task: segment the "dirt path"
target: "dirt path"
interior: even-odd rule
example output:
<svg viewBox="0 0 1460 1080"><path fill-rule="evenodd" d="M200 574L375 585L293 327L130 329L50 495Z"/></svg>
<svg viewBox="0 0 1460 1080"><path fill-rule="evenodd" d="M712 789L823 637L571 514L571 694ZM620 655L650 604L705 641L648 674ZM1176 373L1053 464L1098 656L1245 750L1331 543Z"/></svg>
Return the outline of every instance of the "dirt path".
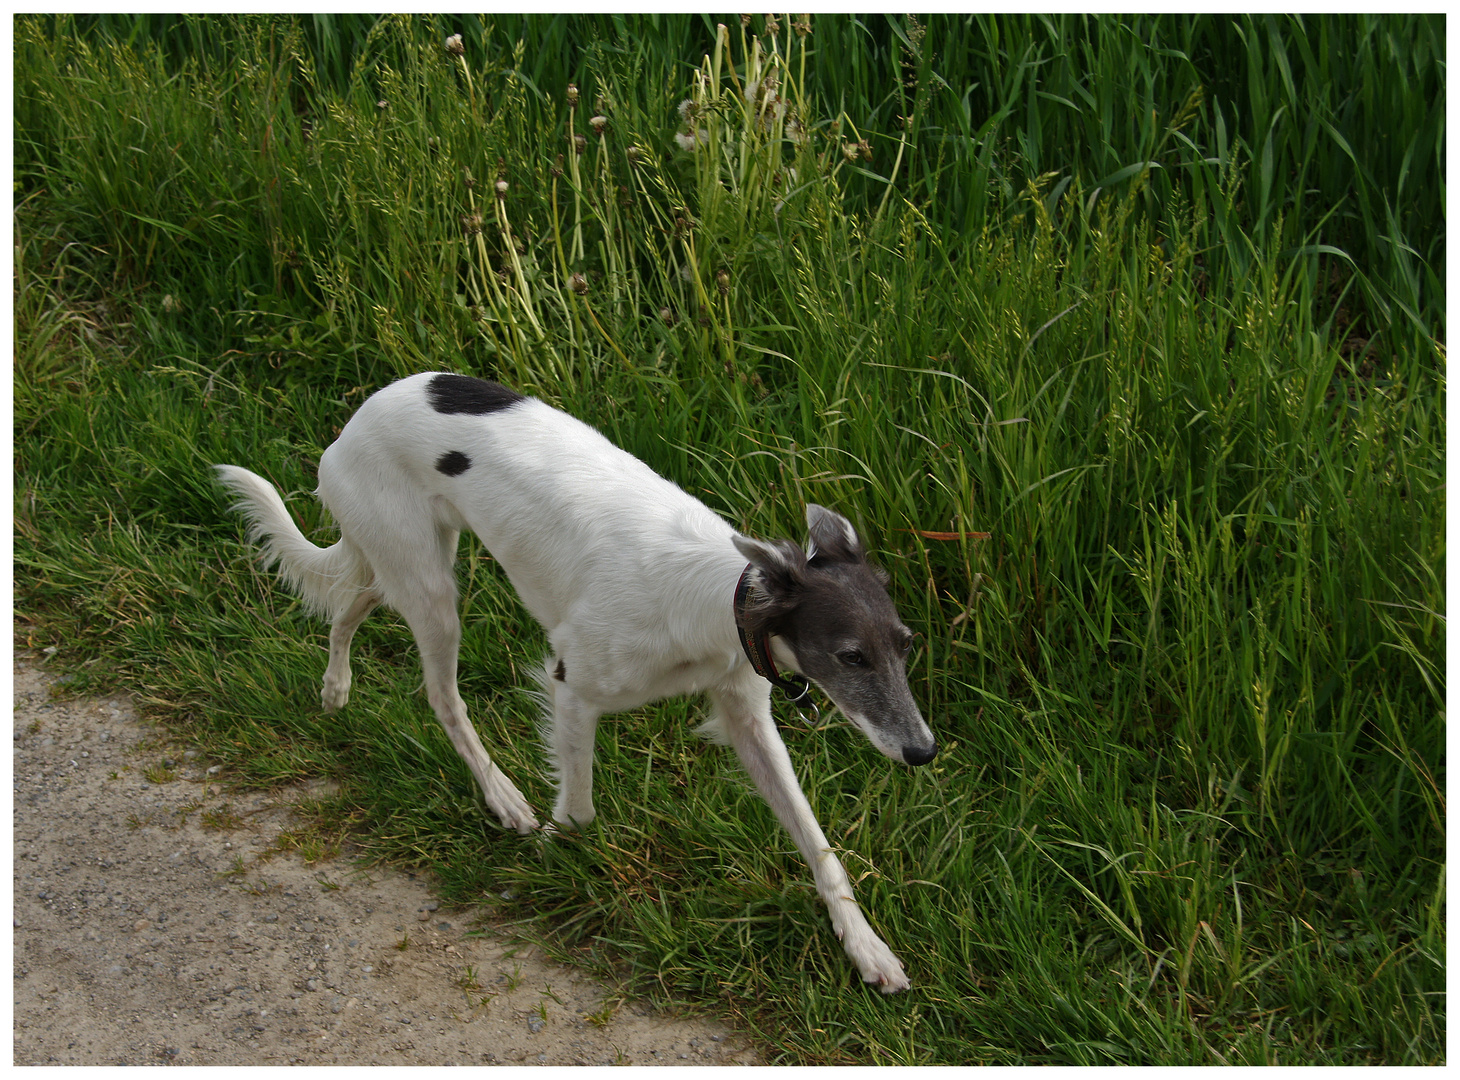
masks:
<svg viewBox="0 0 1460 1080"><path fill-rule="evenodd" d="M154 744L125 697L56 699L39 655L19 655L14 666L14 1064L122 1065L403 1064L758 1064L746 1038L716 1023L658 1015L641 1003L618 1001L590 978L490 937L469 937L474 911L438 909L422 881L397 873L357 874L344 860L308 866L291 854L252 864L289 822L288 806L276 796L230 795L211 782L196 756Z"/></svg>

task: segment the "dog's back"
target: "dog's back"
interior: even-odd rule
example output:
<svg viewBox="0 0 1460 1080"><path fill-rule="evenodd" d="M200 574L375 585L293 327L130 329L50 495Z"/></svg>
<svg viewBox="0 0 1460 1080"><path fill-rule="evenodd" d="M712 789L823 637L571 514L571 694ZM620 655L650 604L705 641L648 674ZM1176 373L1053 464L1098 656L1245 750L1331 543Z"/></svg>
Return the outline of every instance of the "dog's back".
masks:
<svg viewBox="0 0 1460 1080"><path fill-rule="evenodd" d="M550 633L570 622L579 634L599 626L619 637L641 643L658 638L694 652L704 644L702 590L733 575L745 562L733 547L731 527L694 498L582 422L542 402L480 380L430 372L398 381L367 400L319 462L319 493L347 540L362 547L371 562L381 561L370 549L390 546L389 563L409 556L411 547L455 546L457 530L471 529L503 567L526 607ZM676 634L664 635L665 621L686 620ZM557 650L571 644L554 640Z"/></svg>

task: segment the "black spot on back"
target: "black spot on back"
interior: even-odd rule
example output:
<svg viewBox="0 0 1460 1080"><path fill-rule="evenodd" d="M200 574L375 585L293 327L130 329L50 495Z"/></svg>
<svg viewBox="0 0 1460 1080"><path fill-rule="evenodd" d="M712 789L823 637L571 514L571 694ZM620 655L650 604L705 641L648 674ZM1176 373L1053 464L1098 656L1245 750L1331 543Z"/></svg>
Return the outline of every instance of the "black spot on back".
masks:
<svg viewBox="0 0 1460 1080"><path fill-rule="evenodd" d="M462 452L453 450L442 454L438 459L435 466L438 471L449 477L457 476L469 469L472 463L470 458Z"/></svg>
<svg viewBox="0 0 1460 1080"><path fill-rule="evenodd" d="M564 662L560 659L557 664L554 673L554 677L560 682L565 680L565 667Z"/></svg>
<svg viewBox="0 0 1460 1080"><path fill-rule="evenodd" d="M525 396L499 384L470 377L443 373L435 376L427 385L427 393L432 409L441 414L460 414L481 415L511 407L525 400Z"/></svg>

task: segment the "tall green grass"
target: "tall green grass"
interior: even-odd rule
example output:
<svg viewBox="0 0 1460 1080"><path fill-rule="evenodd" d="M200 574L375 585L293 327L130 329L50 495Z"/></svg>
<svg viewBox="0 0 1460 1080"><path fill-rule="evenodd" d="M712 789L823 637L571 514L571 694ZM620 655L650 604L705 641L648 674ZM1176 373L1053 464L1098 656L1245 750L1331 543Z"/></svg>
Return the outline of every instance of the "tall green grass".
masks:
<svg viewBox="0 0 1460 1080"><path fill-rule="evenodd" d="M811 35L755 18L700 37L696 19L455 24L386 17L326 62L310 27L275 19L189 20L189 46L155 47L17 22L16 553L19 632L100 680L121 680L248 785L328 772L343 784L316 827L351 833L369 855L431 867L449 898L491 902L585 963L629 964L639 990L740 1015L788 1063L1420 1063L1444 1058L1444 691L1443 284L1400 206L1437 182L1416 150L1404 180L1373 172L1368 197L1408 249L1418 299L1398 315L1392 267L1337 249L1325 226L1355 212L1315 178L1344 175L1331 130L1293 150L1283 127L1316 92L1304 78L1268 119L1278 169L1264 196L1261 141L1191 76L1226 33L1250 44L1247 94L1264 93L1253 58L1307 51L1334 67L1334 42L1371 41L1433 76L1427 21L1327 21L1300 46L1286 21L1077 20L813 21ZM360 631L352 706L328 719L316 709L324 630L255 568L206 466L239 461L275 479L310 532L330 536L309 492L318 456L363 397L394 376L439 367L498 377L581 415L750 533L796 536L806 500L837 506L859 524L923 641L912 681L944 749L929 769L891 771L840 725L785 731L804 783L874 922L908 964L915 989L889 1001L856 985L796 854L733 761L688 736L694 703L669 702L602 725L598 822L584 838L543 845L499 833L422 699L408 633L386 614ZM496 758L539 807L551 797L523 675L546 647L489 558L471 539L462 544L463 691ZM992 127L955 139L937 113L959 76L969 111L994 87L946 65L967 33L1007 78ZM1430 122L1376 59L1363 100ZM1090 119L1106 112L1135 127L1121 142ZM1335 313L1367 297L1369 327ZM553 48L582 62L552 69Z"/></svg>
<svg viewBox="0 0 1460 1080"><path fill-rule="evenodd" d="M661 15L460 17L448 24L498 64L517 71L533 124L554 118L563 87L577 79L594 96L608 67L682 79L714 48L718 24L762 34L771 20L784 42L800 39L802 89L820 117L854 127L873 153L850 170L847 192L854 205L871 210L893 189L917 202L935 223L968 239L1020 198L1028 182L1050 173L1050 198L1077 180L1088 189L1125 185L1148 169L1143 198L1162 211L1180 197L1203 202L1214 229L1203 259L1240 276L1270 239L1285 253L1324 251L1327 261L1311 262L1328 321L1384 354L1445 336L1443 155L1445 102L1443 16L1219 15L1100 16L1056 15L815 16L797 29L799 16ZM386 57L379 17L355 14L252 20L260 33L293 38L317 85L342 93ZM206 17L167 15L51 16L54 38L158 43L157 60L171 73L202 62L225 62L227 34ZM419 43L430 47L443 26L420 18L399 25ZM1231 173L1245 181L1234 206L1215 196Z"/></svg>

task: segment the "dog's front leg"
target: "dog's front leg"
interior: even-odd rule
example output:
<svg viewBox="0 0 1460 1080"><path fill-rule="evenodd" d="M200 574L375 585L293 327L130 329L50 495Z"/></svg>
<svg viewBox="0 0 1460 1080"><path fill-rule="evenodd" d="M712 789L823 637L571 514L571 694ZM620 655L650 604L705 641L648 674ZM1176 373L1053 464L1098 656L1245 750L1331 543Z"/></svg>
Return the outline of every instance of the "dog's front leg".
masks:
<svg viewBox="0 0 1460 1080"><path fill-rule="evenodd" d="M711 693L722 728L754 782L812 869L819 895L826 904L834 929L865 982L876 985L885 993L899 992L911 985L900 962L867 922L854 898L849 878L818 824L795 775L789 755L771 717L768 697L751 699L735 693Z"/></svg>
<svg viewBox="0 0 1460 1080"><path fill-rule="evenodd" d="M593 799L593 762L596 732L600 711L576 695L565 683L564 665L551 657L547 665L547 675L543 682L549 701L546 736L551 758L557 775L558 791L552 816L557 825L575 831L588 825L596 815Z"/></svg>

